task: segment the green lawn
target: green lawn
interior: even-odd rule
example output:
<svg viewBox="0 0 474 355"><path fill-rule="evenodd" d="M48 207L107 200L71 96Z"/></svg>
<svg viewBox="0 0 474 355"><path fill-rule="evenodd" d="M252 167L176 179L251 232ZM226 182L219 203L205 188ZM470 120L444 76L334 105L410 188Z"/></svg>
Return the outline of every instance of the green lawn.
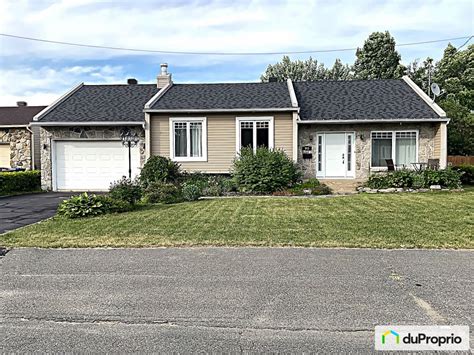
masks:
<svg viewBox="0 0 474 355"><path fill-rule="evenodd" d="M459 193L440 193L356 195L331 198L241 198L206 200L172 205L158 205L132 212L85 219L70 220L58 217L0 236L0 245L11 247L124 247L213 245L218 246L301 246L334 247L405 248L474 248L474 191Z"/></svg>

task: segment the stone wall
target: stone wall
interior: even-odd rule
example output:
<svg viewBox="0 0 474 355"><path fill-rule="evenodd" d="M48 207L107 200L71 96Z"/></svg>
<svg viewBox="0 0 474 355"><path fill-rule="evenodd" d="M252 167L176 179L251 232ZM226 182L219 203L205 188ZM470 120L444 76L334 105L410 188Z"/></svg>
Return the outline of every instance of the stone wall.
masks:
<svg viewBox="0 0 474 355"><path fill-rule="evenodd" d="M25 128L0 128L0 143L9 143L10 147L10 167L15 168L20 168L31 169L32 163L31 133Z"/></svg>
<svg viewBox="0 0 474 355"><path fill-rule="evenodd" d="M140 137L140 141L139 145L140 151L140 163L142 167L146 160L145 151L145 146L144 129L140 126L129 127L117 126L108 126L104 127L100 126L91 127L85 126L77 127L42 127L40 132L41 166L41 179L42 189L47 190L52 190L52 179L51 144L52 140L70 139L79 140L95 139L112 140L119 139L121 131L125 128L130 128L131 132L136 132Z"/></svg>
<svg viewBox="0 0 474 355"><path fill-rule="evenodd" d="M298 139L298 162L304 173L305 178L316 177L317 147L317 134L323 132L345 132L355 132L355 145L354 149L355 157L355 179L366 179L370 174L371 150L371 131L380 131L419 130L418 151L418 161L425 162L430 158L440 159L435 152L435 137L439 127L440 123L385 123L378 123L376 124L334 124L330 125L314 124L299 124ZM312 146L312 159L303 159L302 154L302 146Z"/></svg>

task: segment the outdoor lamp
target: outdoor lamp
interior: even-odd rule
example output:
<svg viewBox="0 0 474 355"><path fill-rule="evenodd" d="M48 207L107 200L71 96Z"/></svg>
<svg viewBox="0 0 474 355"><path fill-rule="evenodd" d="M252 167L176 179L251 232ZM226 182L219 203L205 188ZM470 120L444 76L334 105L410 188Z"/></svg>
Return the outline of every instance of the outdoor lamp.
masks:
<svg viewBox="0 0 474 355"><path fill-rule="evenodd" d="M127 147L128 147L129 173L129 179L131 179L131 152L131 148L136 146L139 142L140 138L136 132L133 132L129 129L125 129L121 132L121 136L122 144Z"/></svg>

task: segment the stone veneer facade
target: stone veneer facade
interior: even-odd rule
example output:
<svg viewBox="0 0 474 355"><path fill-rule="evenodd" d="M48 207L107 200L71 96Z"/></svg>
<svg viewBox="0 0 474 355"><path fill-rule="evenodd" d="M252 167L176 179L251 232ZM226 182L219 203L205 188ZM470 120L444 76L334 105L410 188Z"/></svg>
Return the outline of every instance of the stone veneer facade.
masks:
<svg viewBox="0 0 474 355"><path fill-rule="evenodd" d="M41 127L40 134L41 164L41 184L43 190L52 190L52 164L51 149L52 141L57 140L85 140L89 139L110 140L119 140L121 131L125 128L129 128L132 132L136 132L140 138L139 149L140 147L140 163L142 167L146 159L145 152L145 148L144 129L140 126L127 127L121 126L76 126L72 127Z"/></svg>
<svg viewBox="0 0 474 355"><path fill-rule="evenodd" d="M17 128L0 128L0 144L4 144L6 143L10 145L10 168L18 168L31 169L32 165L32 140L31 132L26 129L27 128L19 127Z"/></svg>
<svg viewBox="0 0 474 355"><path fill-rule="evenodd" d="M370 174L371 150L371 131L386 131L419 130L418 149L418 160L424 162L430 159L440 159L435 149L437 133L440 127L440 123L419 123L415 124L411 123L368 123L366 124L300 124L298 134L298 162L304 173L304 178L309 178L316 177L317 147L317 134L324 132L355 132L355 145L354 149L355 157L355 179L366 179ZM302 146L312 146L312 159L303 159L302 154Z"/></svg>

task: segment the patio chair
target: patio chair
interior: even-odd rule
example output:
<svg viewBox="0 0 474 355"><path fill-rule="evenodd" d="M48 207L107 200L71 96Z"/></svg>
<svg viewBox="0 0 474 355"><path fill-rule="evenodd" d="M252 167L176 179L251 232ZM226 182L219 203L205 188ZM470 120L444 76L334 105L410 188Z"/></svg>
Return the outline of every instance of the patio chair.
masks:
<svg viewBox="0 0 474 355"><path fill-rule="evenodd" d="M394 159L385 159L385 160L387 167L387 171L395 171L395 166L393 160Z"/></svg>
<svg viewBox="0 0 474 355"><path fill-rule="evenodd" d="M439 165L440 159L428 159L427 168L431 170L439 170Z"/></svg>

